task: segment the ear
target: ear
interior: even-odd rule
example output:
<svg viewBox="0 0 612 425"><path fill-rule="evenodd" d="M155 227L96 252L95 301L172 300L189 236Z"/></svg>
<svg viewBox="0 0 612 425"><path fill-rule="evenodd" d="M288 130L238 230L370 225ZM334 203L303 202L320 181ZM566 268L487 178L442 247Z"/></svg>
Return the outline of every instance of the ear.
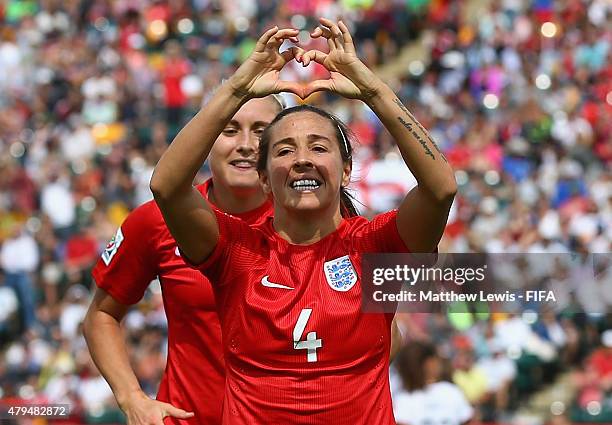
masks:
<svg viewBox="0 0 612 425"><path fill-rule="evenodd" d="M266 171L258 171L259 177L259 181L264 193L269 194L271 193L271 185L270 187L268 176Z"/></svg>
<svg viewBox="0 0 612 425"><path fill-rule="evenodd" d="M342 187L348 187L350 180L352 169L352 163L353 162L350 161L343 163L343 172L342 179L341 183Z"/></svg>

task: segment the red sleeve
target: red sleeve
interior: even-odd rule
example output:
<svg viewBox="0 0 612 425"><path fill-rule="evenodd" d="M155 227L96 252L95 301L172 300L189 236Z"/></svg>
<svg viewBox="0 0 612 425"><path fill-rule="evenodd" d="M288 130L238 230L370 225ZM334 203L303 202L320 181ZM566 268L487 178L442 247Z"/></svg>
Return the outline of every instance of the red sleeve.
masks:
<svg viewBox="0 0 612 425"><path fill-rule="evenodd" d="M397 210L393 210L388 212L375 216L373 220L358 227L353 235L353 242L358 252L365 253L406 253L410 252L401 238L398 231L396 218L397 216Z"/></svg>
<svg viewBox="0 0 612 425"><path fill-rule="evenodd" d="M234 217L215 208L212 208L215 214L219 228L219 239L212 253L204 262L197 264L190 263L183 255L184 260L192 267L197 269L208 278L213 285L225 285L240 277L241 270L248 270L253 262L257 261L259 255L265 247L262 243L262 234L250 226L241 219Z"/></svg>
<svg viewBox="0 0 612 425"><path fill-rule="evenodd" d="M155 236L159 227L158 219L161 219L161 215L157 214L156 206L151 202L147 202L131 212L108 244L94 268L92 274L97 286L109 293L115 300L123 304L135 304L142 298L146 289L150 283L157 275L157 246Z"/></svg>

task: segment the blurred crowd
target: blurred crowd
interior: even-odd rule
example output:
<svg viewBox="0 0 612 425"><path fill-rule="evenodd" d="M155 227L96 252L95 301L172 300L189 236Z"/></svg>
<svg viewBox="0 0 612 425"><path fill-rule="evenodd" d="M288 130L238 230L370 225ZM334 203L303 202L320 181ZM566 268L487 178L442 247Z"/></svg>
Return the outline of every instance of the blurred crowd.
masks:
<svg viewBox="0 0 612 425"><path fill-rule="evenodd" d="M415 424L436 423L460 424L469 420L471 424L488 423L548 423L561 425L573 423L610 423L612 419L610 404L612 400L612 315L590 315L570 309L558 313L546 309L539 314L531 312L515 313L399 313L397 319L404 336L404 347L391 368L391 389L398 423L402 423L401 418L419 418ZM416 404L430 405L428 410L415 409Z"/></svg>
<svg viewBox="0 0 612 425"><path fill-rule="evenodd" d="M359 57L372 69L396 64L387 81L432 135L455 169L459 190L440 248L440 252L610 253L612 240L612 72L612 6L607 0L393 0L237 1L187 0L4 0L0 6L0 398L72 403L76 422L100 423L121 422L110 390L90 360L80 328L94 285L88 272L128 212L151 197L148 184L155 163L179 129L196 112L209 93L243 61L264 29L274 25L298 27L304 48L326 48L308 37L319 16L342 17L354 34ZM442 347L439 357L448 360L457 375L477 361L490 361L483 368L498 376L486 385L481 378L454 379L473 405L485 404L484 418L500 419L487 411L508 412L520 401L519 395L533 392L570 365L586 371L575 379L580 395L577 404L593 420L592 397L599 397L600 408L610 389L590 391L594 367L610 371L612 360L609 347L608 340L599 336L611 325L605 316L583 314L590 309L579 301L577 311L549 313L534 320L518 316L475 318L456 324L457 316L418 315L404 321L407 341L426 339ZM318 93L309 102L320 104L347 122L358 139L353 188L366 216L393 208L415 181L405 167L388 133L365 105ZM126 332L139 381L153 395L165 364L165 320L158 283L126 318ZM506 327L508 334L519 331L550 339L546 356L524 366L525 355L494 339L495 327ZM287 64L283 78L302 80L325 77L325 69ZM402 55L412 45L425 54ZM494 365L510 353L502 369ZM488 353L475 352L486 344ZM209 175L205 165L199 178Z"/></svg>

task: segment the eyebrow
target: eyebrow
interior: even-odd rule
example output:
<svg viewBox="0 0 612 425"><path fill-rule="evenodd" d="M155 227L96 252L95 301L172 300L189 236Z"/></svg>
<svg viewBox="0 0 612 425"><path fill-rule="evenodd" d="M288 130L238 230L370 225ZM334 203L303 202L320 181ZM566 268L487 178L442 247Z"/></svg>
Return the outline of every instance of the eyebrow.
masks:
<svg viewBox="0 0 612 425"><path fill-rule="evenodd" d="M328 137L318 134L309 134L308 133L307 138L309 142L320 140L324 140L331 143L331 141ZM286 144L295 145L295 141L294 138L290 137L286 137L272 144L272 148L274 148L278 145L282 144Z"/></svg>
<svg viewBox="0 0 612 425"><path fill-rule="evenodd" d="M253 127L262 126L266 127L265 126L269 125L269 122L263 121L255 121L252 126ZM229 120L231 121L227 124L230 125L232 125L238 127L240 127L240 123L236 120Z"/></svg>

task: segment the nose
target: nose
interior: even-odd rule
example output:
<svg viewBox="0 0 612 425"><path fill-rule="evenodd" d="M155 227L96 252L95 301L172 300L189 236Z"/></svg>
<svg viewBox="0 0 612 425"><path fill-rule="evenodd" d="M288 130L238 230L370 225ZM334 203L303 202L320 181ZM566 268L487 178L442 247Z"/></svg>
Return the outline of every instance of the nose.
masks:
<svg viewBox="0 0 612 425"><path fill-rule="evenodd" d="M294 164L295 168L306 167L312 167L313 163L309 155L307 150L299 149L298 149L296 153Z"/></svg>
<svg viewBox="0 0 612 425"><path fill-rule="evenodd" d="M254 135L247 132L242 132L242 135L238 139L236 143L236 148L237 152L243 155L248 156L252 154L257 151L259 140L259 138Z"/></svg>

